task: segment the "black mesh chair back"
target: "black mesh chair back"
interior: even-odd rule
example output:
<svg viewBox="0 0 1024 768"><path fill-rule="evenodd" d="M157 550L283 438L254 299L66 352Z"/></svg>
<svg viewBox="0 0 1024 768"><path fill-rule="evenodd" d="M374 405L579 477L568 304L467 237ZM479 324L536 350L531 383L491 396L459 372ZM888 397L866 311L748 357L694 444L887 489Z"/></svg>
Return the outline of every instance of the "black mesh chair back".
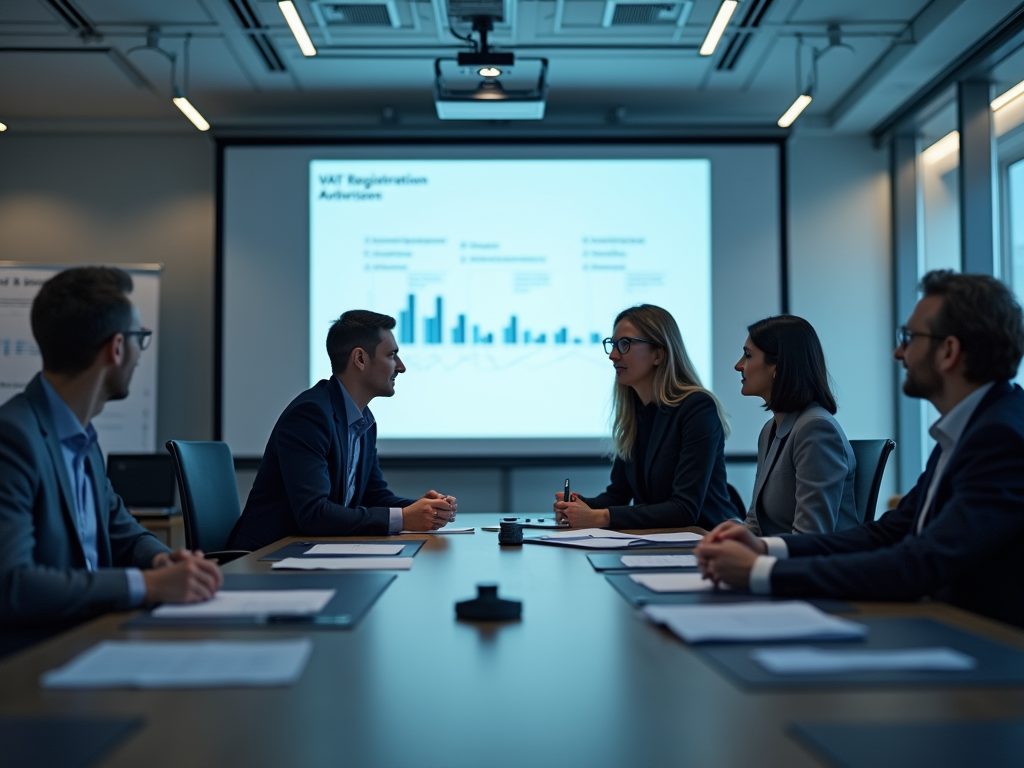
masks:
<svg viewBox="0 0 1024 768"><path fill-rule="evenodd" d="M896 445L891 439L869 439L865 440L851 440L850 444L857 462L855 477L855 497L858 516L862 523L872 522L875 517L878 495L887 460Z"/></svg>
<svg viewBox="0 0 1024 768"><path fill-rule="evenodd" d="M179 491L185 532L186 545L190 550L201 549L210 558L223 564L248 552L226 550L227 541L241 513L232 453L224 442L202 441L172 441L165 444L172 457Z"/></svg>

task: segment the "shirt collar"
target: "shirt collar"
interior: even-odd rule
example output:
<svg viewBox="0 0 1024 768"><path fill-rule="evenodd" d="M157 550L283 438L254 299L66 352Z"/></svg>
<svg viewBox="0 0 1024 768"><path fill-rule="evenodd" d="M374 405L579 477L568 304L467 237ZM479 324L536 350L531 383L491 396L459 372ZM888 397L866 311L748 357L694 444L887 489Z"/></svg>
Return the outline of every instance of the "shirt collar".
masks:
<svg viewBox="0 0 1024 768"><path fill-rule="evenodd" d="M994 382L989 382L976 390L962 400L946 414L933 423L929 429L929 434L946 451L958 442L970 419L980 402L993 386Z"/></svg>
<svg viewBox="0 0 1024 768"><path fill-rule="evenodd" d="M347 424L350 429L358 425L364 431L375 423L374 417L368 407L360 411L339 378L336 375L334 378L337 382L343 395L346 411L346 420ZM364 421L365 425L359 423Z"/></svg>
<svg viewBox="0 0 1024 768"><path fill-rule="evenodd" d="M53 419L58 439L62 444L67 443L76 450L80 451L89 447L95 442L97 438L95 428L91 422L84 428L68 405L56 391L44 376L40 376L40 380L48 401Z"/></svg>

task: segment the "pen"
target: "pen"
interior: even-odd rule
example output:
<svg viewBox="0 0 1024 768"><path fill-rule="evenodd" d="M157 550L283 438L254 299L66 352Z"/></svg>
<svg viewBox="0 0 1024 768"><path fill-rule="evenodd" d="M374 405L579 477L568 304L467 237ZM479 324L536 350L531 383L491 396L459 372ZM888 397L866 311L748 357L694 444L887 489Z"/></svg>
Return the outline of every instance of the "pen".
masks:
<svg viewBox="0 0 1024 768"><path fill-rule="evenodd" d="M563 497L563 501L567 502L571 501L570 486L570 481L568 477L565 481Z"/></svg>

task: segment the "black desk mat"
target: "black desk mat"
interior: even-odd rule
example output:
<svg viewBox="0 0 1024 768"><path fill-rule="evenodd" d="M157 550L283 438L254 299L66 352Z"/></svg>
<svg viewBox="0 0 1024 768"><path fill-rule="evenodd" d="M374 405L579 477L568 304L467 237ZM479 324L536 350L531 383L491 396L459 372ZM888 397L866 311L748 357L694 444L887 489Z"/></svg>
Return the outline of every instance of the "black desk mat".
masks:
<svg viewBox="0 0 1024 768"><path fill-rule="evenodd" d="M287 558L296 557L384 557L380 555L368 555L364 554L350 555L327 555L323 554L305 555L306 551L316 544L329 543L346 543L344 542L302 541L290 543L258 559L260 561L280 561ZM385 557L413 557L425 543L425 540L417 540L413 541L359 541L350 543L371 544L404 544L404 548L397 555L389 555Z"/></svg>
<svg viewBox="0 0 1024 768"><path fill-rule="evenodd" d="M222 590L335 589L336 594L320 613L313 616L282 617L265 621L259 617L192 618L182 619L155 617L148 612L127 621L124 626L130 628L192 628L199 627L232 628L251 628L255 626L273 626L311 628L350 628L355 626L396 577L395 573L375 572L317 573L225 574Z"/></svg>
<svg viewBox="0 0 1024 768"><path fill-rule="evenodd" d="M746 689L766 690L867 687L945 686L1024 686L1024 652L974 633L928 618L904 618L858 617L857 621L870 627L867 636L860 642L798 643L836 650L847 648L861 650L900 649L922 647L949 647L978 659L978 666L972 670L958 671L867 671L831 674L776 675L765 669L749 656L754 649L766 647L767 643L720 644L696 646L692 649ZM973 760L974 765L984 764Z"/></svg>
<svg viewBox="0 0 1024 768"><path fill-rule="evenodd" d="M867 723L859 724L797 723L790 729L794 736L836 768L909 768L913 766L927 766L931 768L963 768L968 765L989 768L1019 768L1024 762L1024 720L966 721L916 723Z"/></svg>
<svg viewBox="0 0 1024 768"><path fill-rule="evenodd" d="M86 768L95 764L141 725L143 721L134 717L126 719L67 717L37 718L1 717L0 722L0 764L7 768Z"/></svg>
<svg viewBox="0 0 1024 768"><path fill-rule="evenodd" d="M695 604L719 604L753 602L792 601L792 597L778 597L754 595L744 590L720 590L705 592L657 593L631 580L630 574L638 571L626 573L620 572L604 573L606 580L628 601L635 606L674 604L680 605ZM857 609L848 603L840 600L824 598L815 598L805 600L828 613L856 613ZM654 569L643 569L644 573L658 572Z"/></svg>
<svg viewBox="0 0 1024 768"><path fill-rule="evenodd" d="M594 569L598 571L624 571L647 572L679 572L696 570L697 566L646 568L631 568L623 565L620 560L624 555L628 556L632 553L617 552L613 554L590 553L586 556ZM657 556L677 554L693 554L691 550L676 552L659 552Z"/></svg>

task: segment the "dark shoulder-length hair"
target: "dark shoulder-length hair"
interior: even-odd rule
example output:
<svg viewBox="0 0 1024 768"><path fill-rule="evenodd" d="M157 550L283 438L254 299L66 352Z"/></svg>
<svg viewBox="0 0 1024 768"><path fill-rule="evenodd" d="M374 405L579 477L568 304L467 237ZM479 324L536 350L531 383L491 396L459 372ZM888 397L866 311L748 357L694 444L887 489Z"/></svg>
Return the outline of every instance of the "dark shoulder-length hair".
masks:
<svg viewBox="0 0 1024 768"><path fill-rule="evenodd" d="M813 327L803 318L792 315L779 315L764 319L748 326L748 333L753 344L764 353L766 364L776 366L771 395L765 407L773 411L783 413L799 412L815 402L832 414L836 413L837 405L829 384L829 379L821 343Z"/></svg>

